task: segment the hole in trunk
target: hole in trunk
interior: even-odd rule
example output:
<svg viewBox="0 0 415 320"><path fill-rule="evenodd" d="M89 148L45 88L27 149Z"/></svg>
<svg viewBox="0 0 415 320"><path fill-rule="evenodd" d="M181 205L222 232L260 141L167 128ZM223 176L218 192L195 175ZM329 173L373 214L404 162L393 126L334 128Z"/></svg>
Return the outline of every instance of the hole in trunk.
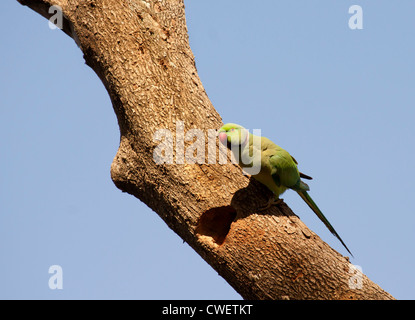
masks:
<svg viewBox="0 0 415 320"><path fill-rule="evenodd" d="M198 224L196 228L196 233L200 235L209 236L219 245L223 244L228 233L230 229L230 227L236 216L236 211L230 206L223 207L219 207L210 209L203 213L199 220Z"/></svg>

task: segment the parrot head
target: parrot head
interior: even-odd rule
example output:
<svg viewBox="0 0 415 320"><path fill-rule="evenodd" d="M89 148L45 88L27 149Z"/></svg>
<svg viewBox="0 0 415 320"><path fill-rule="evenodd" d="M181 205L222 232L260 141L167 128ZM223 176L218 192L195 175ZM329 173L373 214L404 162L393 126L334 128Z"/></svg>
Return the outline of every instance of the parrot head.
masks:
<svg viewBox="0 0 415 320"><path fill-rule="evenodd" d="M248 130L247 130L243 127L239 125L231 123L228 123L221 127L218 132L219 139L221 143L228 146L228 147L240 145L245 144L248 140L249 135Z"/></svg>

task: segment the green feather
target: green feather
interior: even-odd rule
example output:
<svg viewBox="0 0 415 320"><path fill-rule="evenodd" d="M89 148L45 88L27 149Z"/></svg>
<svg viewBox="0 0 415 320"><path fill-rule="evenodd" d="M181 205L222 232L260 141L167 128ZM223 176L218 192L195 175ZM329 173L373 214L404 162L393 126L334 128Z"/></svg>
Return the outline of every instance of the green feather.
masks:
<svg viewBox="0 0 415 320"><path fill-rule="evenodd" d="M222 143L226 144L234 153L237 159L241 159L241 155L248 155L252 157L254 149L258 150L260 148L260 172L251 176L269 188L274 193L277 198L288 189L295 190L331 232L335 236L336 236L350 254L353 256L350 251L332 226L312 199L307 192L311 189L300 178L312 180L310 176L300 173L297 167L297 162L288 152L265 137L260 138L260 145L255 145L254 141L258 141L259 139L254 139L255 136L249 133L241 126L236 124L228 123L219 129L219 137ZM239 160L239 164L243 169L252 166L252 164L246 164Z"/></svg>

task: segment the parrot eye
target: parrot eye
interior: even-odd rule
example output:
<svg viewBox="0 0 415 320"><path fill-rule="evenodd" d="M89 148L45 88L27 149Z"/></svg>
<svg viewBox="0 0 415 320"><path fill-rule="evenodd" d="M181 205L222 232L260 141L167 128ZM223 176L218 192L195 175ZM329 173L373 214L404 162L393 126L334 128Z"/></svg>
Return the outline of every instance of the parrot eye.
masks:
<svg viewBox="0 0 415 320"><path fill-rule="evenodd" d="M236 130L233 128L229 130L232 132Z"/></svg>

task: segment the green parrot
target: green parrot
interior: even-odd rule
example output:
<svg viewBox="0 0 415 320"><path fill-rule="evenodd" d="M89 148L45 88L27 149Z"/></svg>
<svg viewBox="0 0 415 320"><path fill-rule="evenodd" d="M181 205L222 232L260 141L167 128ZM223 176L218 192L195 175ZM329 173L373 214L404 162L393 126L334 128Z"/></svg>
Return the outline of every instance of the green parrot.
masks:
<svg viewBox="0 0 415 320"><path fill-rule="evenodd" d="M338 234L306 191L310 190L307 184L302 181L301 178L311 180L312 178L300 172L297 167L297 162L288 152L277 145L267 138L256 136L248 132L244 127L232 123L228 123L221 127L218 132L220 142L228 147L232 152L239 164L246 172L251 174L257 180L269 188L274 194L266 206L259 210L267 210L270 206L279 204L283 201L278 197L288 189L295 190L332 233L339 240L349 253L353 256L352 254Z"/></svg>

